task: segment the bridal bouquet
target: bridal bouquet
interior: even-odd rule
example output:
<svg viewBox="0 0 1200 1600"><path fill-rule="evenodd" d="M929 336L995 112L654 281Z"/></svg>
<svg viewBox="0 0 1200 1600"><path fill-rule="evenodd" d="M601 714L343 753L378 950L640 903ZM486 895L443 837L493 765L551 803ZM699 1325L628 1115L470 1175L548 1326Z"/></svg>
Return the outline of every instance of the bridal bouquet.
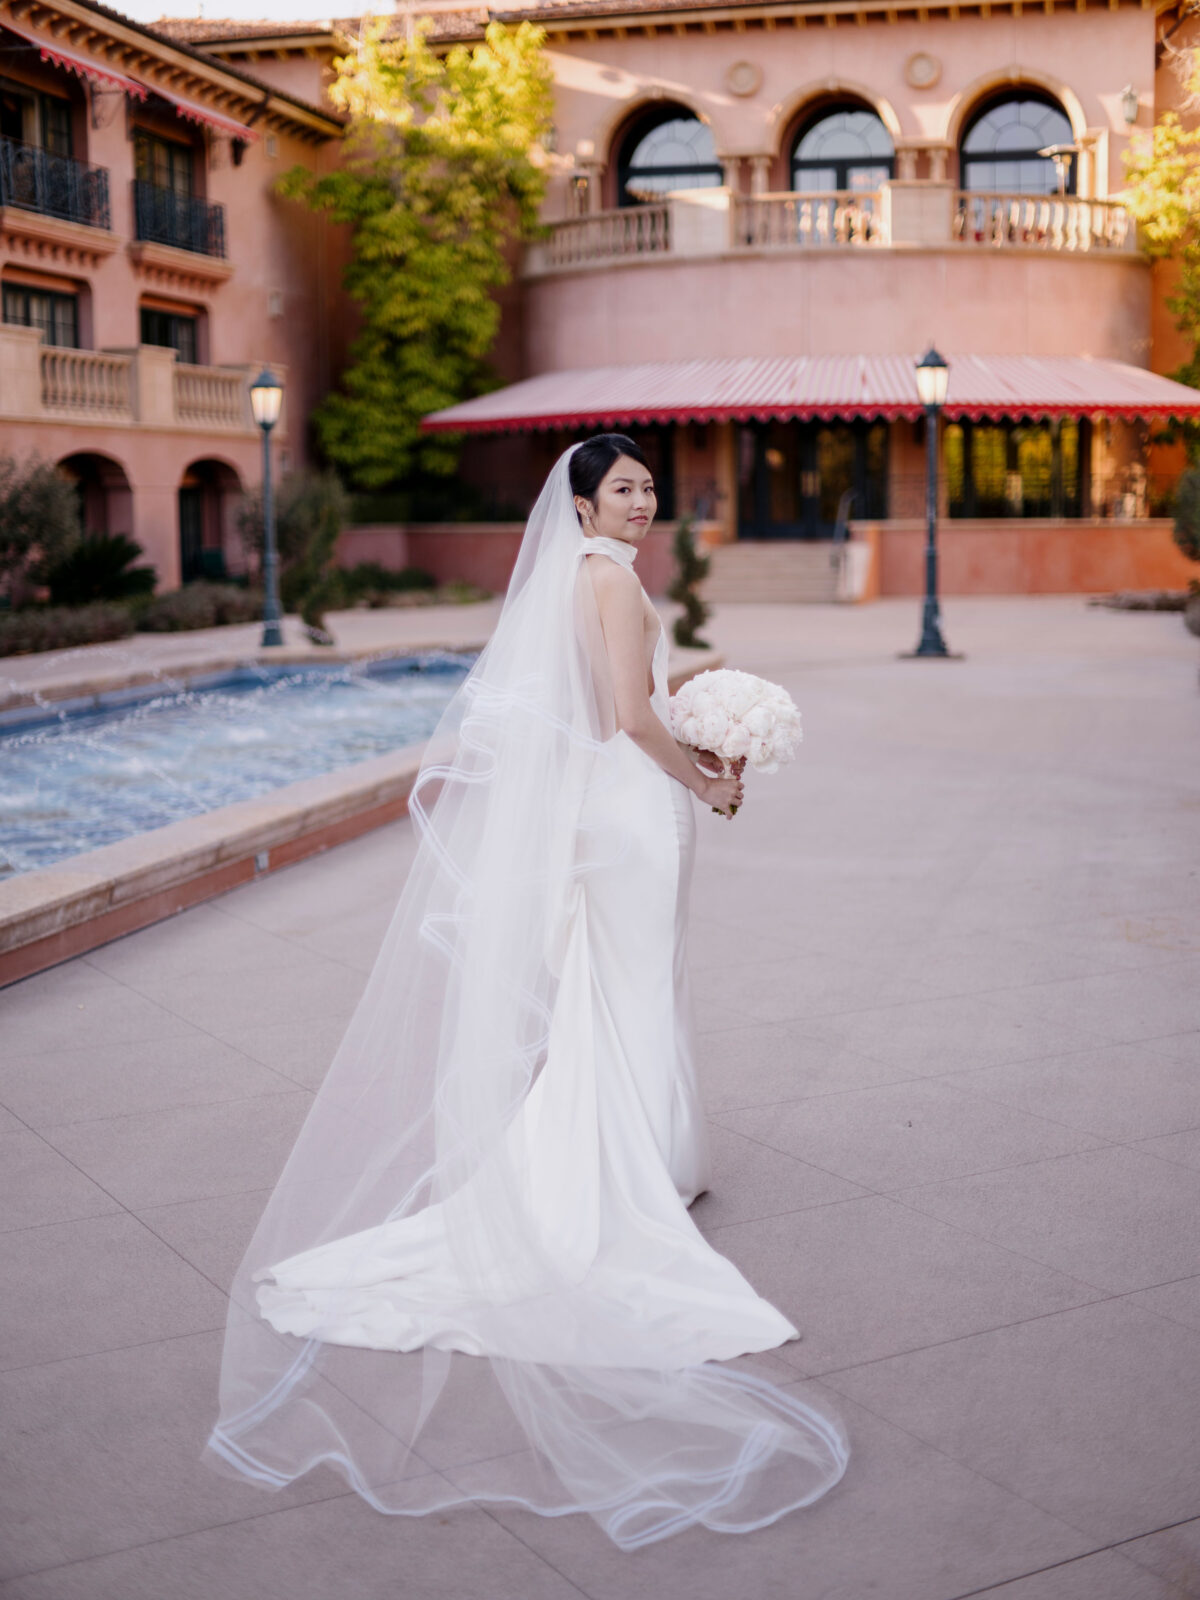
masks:
<svg viewBox="0 0 1200 1600"><path fill-rule="evenodd" d="M799 711L789 694L781 686L733 668L704 671L687 681L670 701L672 731L678 740L700 752L712 753L720 759L724 775L728 776L735 762L744 759L759 772L774 773L782 762L791 761L802 738Z"/></svg>

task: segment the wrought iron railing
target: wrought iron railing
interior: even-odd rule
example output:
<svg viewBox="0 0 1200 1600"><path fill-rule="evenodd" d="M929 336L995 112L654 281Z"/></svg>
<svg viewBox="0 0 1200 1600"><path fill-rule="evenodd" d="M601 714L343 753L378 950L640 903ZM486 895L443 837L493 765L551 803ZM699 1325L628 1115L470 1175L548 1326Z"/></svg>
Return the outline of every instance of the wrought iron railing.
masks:
<svg viewBox="0 0 1200 1600"><path fill-rule="evenodd" d="M3 137L0 141L0 205L18 207L84 225L107 229L111 227L108 169L88 165L65 156L51 154L37 147Z"/></svg>
<svg viewBox="0 0 1200 1600"><path fill-rule="evenodd" d="M218 258L225 257L224 206L211 204L200 198L180 195L170 189L139 180L133 180L136 238L141 241L162 244Z"/></svg>

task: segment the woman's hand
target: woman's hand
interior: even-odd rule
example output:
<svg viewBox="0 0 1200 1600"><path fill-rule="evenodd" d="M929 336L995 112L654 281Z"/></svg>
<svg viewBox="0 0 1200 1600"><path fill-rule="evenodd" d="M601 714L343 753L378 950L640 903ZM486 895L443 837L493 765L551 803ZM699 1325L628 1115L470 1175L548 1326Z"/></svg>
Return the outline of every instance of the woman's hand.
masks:
<svg viewBox="0 0 1200 1600"><path fill-rule="evenodd" d="M682 747L692 756L704 772L724 775L720 757L713 752L705 750L694 750L684 744ZM744 756L732 761L731 768L733 775L740 777L743 773L748 758Z"/></svg>
<svg viewBox="0 0 1200 1600"><path fill-rule="evenodd" d="M699 792L699 799L727 815L733 816L733 808L739 807L743 800L743 783L740 775L722 776L711 776L705 773L704 782Z"/></svg>

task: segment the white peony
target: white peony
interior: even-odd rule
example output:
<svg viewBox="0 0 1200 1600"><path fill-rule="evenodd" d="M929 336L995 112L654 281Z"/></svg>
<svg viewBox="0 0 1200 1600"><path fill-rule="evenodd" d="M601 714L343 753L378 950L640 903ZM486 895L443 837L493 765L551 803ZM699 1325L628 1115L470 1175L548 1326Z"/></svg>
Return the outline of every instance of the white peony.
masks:
<svg viewBox="0 0 1200 1600"><path fill-rule="evenodd" d="M695 749L708 750L733 762L744 756L756 770L774 773L782 763L793 759L802 736L799 711L785 689L759 677L733 669L718 669L700 673L683 685L671 702L672 725L676 738Z"/></svg>

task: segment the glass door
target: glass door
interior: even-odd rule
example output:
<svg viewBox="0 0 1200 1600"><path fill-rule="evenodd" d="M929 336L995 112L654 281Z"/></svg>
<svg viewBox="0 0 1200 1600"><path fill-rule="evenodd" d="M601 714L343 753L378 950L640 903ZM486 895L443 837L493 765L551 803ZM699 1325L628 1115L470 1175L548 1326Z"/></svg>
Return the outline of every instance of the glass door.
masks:
<svg viewBox="0 0 1200 1600"><path fill-rule="evenodd" d="M773 421L740 426L738 440L738 491L739 537L754 540L775 538L825 540L832 539L840 516L886 516L886 461L887 427L885 423Z"/></svg>

